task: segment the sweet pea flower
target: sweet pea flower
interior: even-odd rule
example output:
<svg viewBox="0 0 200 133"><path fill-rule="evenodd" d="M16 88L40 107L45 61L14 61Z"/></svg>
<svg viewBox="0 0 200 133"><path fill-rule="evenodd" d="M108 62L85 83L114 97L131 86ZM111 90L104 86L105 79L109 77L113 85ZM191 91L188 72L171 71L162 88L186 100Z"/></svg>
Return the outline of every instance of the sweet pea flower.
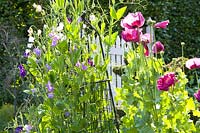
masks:
<svg viewBox="0 0 200 133"><path fill-rule="evenodd" d="M52 92L50 93L48 93L48 98L52 99L54 97L54 93Z"/></svg>
<svg viewBox="0 0 200 133"><path fill-rule="evenodd" d="M195 94L194 92L194 96L199 103L200 101L200 90L198 90Z"/></svg>
<svg viewBox="0 0 200 133"><path fill-rule="evenodd" d="M65 119L66 118L70 116L70 113L69 112L65 112L64 115Z"/></svg>
<svg viewBox="0 0 200 133"><path fill-rule="evenodd" d="M34 43L28 43L27 46L27 48L32 48L33 44Z"/></svg>
<svg viewBox="0 0 200 133"><path fill-rule="evenodd" d="M122 18L121 25L124 29L125 28L129 28L129 29L138 27L142 27L144 24L145 20L141 12L138 12L134 13L129 13L123 20Z"/></svg>
<svg viewBox="0 0 200 133"><path fill-rule="evenodd" d="M26 131L26 133L30 133L32 128L32 126L30 125L25 125L24 127Z"/></svg>
<svg viewBox="0 0 200 133"><path fill-rule="evenodd" d="M21 126L17 126L19 127L15 128L15 133L21 133L23 131L23 127Z"/></svg>
<svg viewBox="0 0 200 133"><path fill-rule="evenodd" d="M158 90L167 91L169 90L169 87L173 85L178 81L175 76L175 73L171 72L172 73L165 74L165 75L160 77L157 81L157 86Z"/></svg>
<svg viewBox="0 0 200 133"><path fill-rule="evenodd" d="M20 71L20 75L23 79L26 75L26 71L23 66L24 65L19 65L18 67Z"/></svg>
<svg viewBox="0 0 200 133"><path fill-rule="evenodd" d="M160 53L158 52L164 51L164 45L159 41L155 42L155 43L152 47L152 49L153 53Z"/></svg>
<svg viewBox="0 0 200 133"><path fill-rule="evenodd" d="M48 71L52 69L50 65L46 64L46 67Z"/></svg>
<svg viewBox="0 0 200 133"><path fill-rule="evenodd" d="M82 70L87 70L87 66L82 63Z"/></svg>
<svg viewBox="0 0 200 133"><path fill-rule="evenodd" d="M90 59L88 59L88 64L93 67L94 66L95 66L93 61Z"/></svg>
<svg viewBox="0 0 200 133"><path fill-rule="evenodd" d="M139 42L139 39L140 31L139 31L136 29L128 29L126 28L123 32L122 30L121 37L127 42L132 42L130 41L135 42Z"/></svg>
<svg viewBox="0 0 200 133"><path fill-rule="evenodd" d="M28 42L33 43L35 38L31 36L28 38Z"/></svg>
<svg viewBox="0 0 200 133"><path fill-rule="evenodd" d="M26 49L24 53L24 57L28 57L30 54L31 50L30 49Z"/></svg>
<svg viewBox="0 0 200 133"><path fill-rule="evenodd" d="M76 67L80 67L81 65L82 64L78 61L75 65Z"/></svg>
<svg viewBox="0 0 200 133"><path fill-rule="evenodd" d="M54 90L54 88L52 86L50 81L49 80L47 84L46 85L46 86L48 90L48 92L53 92Z"/></svg>
<svg viewBox="0 0 200 133"><path fill-rule="evenodd" d="M192 69L196 69L200 68L200 58L193 58L186 61L186 67L191 70Z"/></svg>
<svg viewBox="0 0 200 133"><path fill-rule="evenodd" d="M169 23L169 20L164 21L160 22L159 22L154 25L155 28L160 28L165 29Z"/></svg>
<svg viewBox="0 0 200 133"><path fill-rule="evenodd" d="M34 50L33 48L34 53L38 56L42 55L41 54L41 50L39 48L35 48Z"/></svg>

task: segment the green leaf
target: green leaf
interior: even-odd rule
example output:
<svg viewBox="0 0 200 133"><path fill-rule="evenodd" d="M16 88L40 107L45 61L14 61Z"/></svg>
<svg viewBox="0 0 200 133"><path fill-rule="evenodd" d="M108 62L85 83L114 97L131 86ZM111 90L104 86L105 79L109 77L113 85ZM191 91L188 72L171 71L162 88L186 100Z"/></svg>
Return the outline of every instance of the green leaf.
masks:
<svg viewBox="0 0 200 133"><path fill-rule="evenodd" d="M124 14L127 8L127 6L123 7L117 10L116 17L117 15L117 20L119 20Z"/></svg>
<svg viewBox="0 0 200 133"><path fill-rule="evenodd" d="M104 39L104 43L110 46L114 45L116 41L118 33L119 32L114 32L111 36L107 35Z"/></svg>
<svg viewBox="0 0 200 133"><path fill-rule="evenodd" d="M110 7L110 15L113 19L117 19L117 17L115 9L112 7Z"/></svg>
<svg viewBox="0 0 200 133"><path fill-rule="evenodd" d="M101 35L104 31L105 29L105 25L104 21L101 25Z"/></svg>

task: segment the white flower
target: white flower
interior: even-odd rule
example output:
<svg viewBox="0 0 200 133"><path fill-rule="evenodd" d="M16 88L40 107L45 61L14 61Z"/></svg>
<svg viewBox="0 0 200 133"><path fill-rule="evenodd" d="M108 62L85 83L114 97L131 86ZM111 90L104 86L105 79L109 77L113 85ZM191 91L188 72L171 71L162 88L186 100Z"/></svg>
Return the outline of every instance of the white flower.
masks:
<svg viewBox="0 0 200 133"><path fill-rule="evenodd" d="M83 29L85 29L87 27L86 24L83 24Z"/></svg>
<svg viewBox="0 0 200 133"><path fill-rule="evenodd" d="M33 34L33 29L30 27L27 32L31 35Z"/></svg>
<svg viewBox="0 0 200 133"><path fill-rule="evenodd" d="M32 51L30 49L26 49L25 52L26 53L30 53Z"/></svg>
<svg viewBox="0 0 200 133"><path fill-rule="evenodd" d="M32 43L28 43L27 46L27 48L32 48L33 44Z"/></svg>
<svg viewBox="0 0 200 133"><path fill-rule="evenodd" d="M28 42L33 43L35 38L31 36L30 36L28 40Z"/></svg>
<svg viewBox="0 0 200 133"><path fill-rule="evenodd" d="M36 10L36 12L42 12L42 8L41 5L38 5L34 3L33 6Z"/></svg>
<svg viewBox="0 0 200 133"><path fill-rule="evenodd" d="M48 27L45 23L43 27L45 29Z"/></svg>
<svg viewBox="0 0 200 133"><path fill-rule="evenodd" d="M58 32L63 30L64 26L63 22L60 22L58 27L56 29Z"/></svg>
<svg viewBox="0 0 200 133"><path fill-rule="evenodd" d="M41 5L37 5L36 10L36 12L41 12L42 10L42 9Z"/></svg>
<svg viewBox="0 0 200 133"><path fill-rule="evenodd" d="M90 15L90 16L89 20L92 21L94 21L96 18L94 14Z"/></svg>
<svg viewBox="0 0 200 133"><path fill-rule="evenodd" d="M37 33L39 37L41 35L42 31L39 29Z"/></svg>

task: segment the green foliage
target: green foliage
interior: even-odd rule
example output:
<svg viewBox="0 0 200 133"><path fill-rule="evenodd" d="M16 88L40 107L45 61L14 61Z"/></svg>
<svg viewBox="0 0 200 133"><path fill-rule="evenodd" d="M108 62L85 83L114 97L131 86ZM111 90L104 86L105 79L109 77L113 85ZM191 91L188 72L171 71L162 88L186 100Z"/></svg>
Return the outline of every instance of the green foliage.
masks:
<svg viewBox="0 0 200 133"><path fill-rule="evenodd" d="M14 106L9 104L7 104L3 105L0 109L0 131L4 131L4 130L8 125L9 122L13 122L12 121L14 117Z"/></svg>

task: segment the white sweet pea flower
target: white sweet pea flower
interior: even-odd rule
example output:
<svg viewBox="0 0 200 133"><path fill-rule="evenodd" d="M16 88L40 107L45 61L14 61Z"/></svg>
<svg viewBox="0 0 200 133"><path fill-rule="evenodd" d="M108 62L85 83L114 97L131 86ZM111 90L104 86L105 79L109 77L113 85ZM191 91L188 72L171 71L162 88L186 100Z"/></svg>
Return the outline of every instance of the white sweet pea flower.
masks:
<svg viewBox="0 0 200 133"><path fill-rule="evenodd" d="M39 37L41 35L42 31L39 29L37 33Z"/></svg>
<svg viewBox="0 0 200 133"><path fill-rule="evenodd" d="M27 46L27 48L32 48L33 44L32 43L28 43Z"/></svg>
<svg viewBox="0 0 200 133"><path fill-rule="evenodd" d="M33 43L35 38L31 36L30 36L28 40L28 42Z"/></svg>
<svg viewBox="0 0 200 133"><path fill-rule="evenodd" d="M86 24L83 24L83 29L85 29L87 27Z"/></svg>
<svg viewBox="0 0 200 133"><path fill-rule="evenodd" d="M91 21L94 21L96 18L94 14L91 14L89 17L90 22Z"/></svg>
<svg viewBox="0 0 200 133"><path fill-rule="evenodd" d="M43 11L41 5L38 5L34 3L33 6L36 10L36 12L42 12Z"/></svg>
<svg viewBox="0 0 200 133"><path fill-rule="evenodd" d="M57 26L56 31L60 32L61 31L62 31L64 27L64 23L62 22L60 22L58 28Z"/></svg>
<svg viewBox="0 0 200 133"><path fill-rule="evenodd" d="M27 31L29 34L30 35L34 34L33 33L33 29L30 27Z"/></svg>
<svg viewBox="0 0 200 133"><path fill-rule="evenodd" d="M48 27L45 23L43 27L45 29Z"/></svg>

